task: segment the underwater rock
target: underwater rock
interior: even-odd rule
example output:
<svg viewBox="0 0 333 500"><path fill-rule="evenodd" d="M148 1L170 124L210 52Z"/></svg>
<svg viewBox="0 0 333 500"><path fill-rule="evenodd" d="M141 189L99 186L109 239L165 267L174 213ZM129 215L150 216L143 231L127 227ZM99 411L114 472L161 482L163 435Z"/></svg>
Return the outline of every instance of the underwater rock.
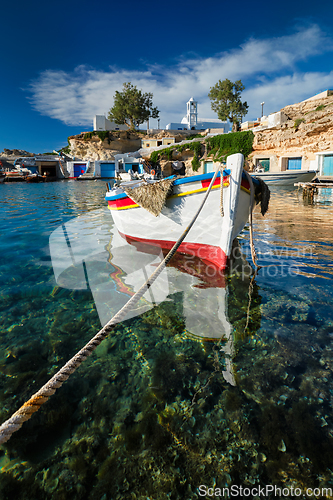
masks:
<svg viewBox="0 0 333 500"><path fill-rule="evenodd" d="M278 450L282 452L286 452L287 449L285 444L283 440L281 440L281 442L279 446L278 445Z"/></svg>

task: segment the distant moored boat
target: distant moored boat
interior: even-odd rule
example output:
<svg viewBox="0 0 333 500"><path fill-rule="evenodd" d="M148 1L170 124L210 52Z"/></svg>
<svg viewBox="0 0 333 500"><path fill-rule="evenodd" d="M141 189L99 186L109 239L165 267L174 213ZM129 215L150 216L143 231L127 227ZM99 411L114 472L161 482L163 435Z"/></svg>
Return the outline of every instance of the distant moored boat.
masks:
<svg viewBox="0 0 333 500"><path fill-rule="evenodd" d="M292 186L298 182L309 182L316 176L317 172L316 170L285 170L287 171L273 172L254 172L250 174L253 176L262 179L266 184L273 185L277 185Z"/></svg>

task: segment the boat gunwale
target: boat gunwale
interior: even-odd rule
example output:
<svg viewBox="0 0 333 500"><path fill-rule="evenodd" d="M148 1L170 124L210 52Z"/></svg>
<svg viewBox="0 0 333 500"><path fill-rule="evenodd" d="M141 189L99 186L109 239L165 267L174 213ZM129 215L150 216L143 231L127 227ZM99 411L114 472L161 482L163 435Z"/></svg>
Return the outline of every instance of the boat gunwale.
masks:
<svg viewBox="0 0 333 500"><path fill-rule="evenodd" d="M196 175L182 178L175 178L174 185L180 185L190 183L194 183L202 181L209 180L214 176L214 172L208 172L210 173ZM119 192L116 194L112 195L110 190L106 193L105 200L108 201L113 201L125 198L129 198L125 192ZM228 169L223 169L223 177L227 177L230 176L231 171ZM259 185L259 181L255 178L251 178L255 185L256 184ZM246 175L243 170L242 177L247 180ZM167 179L171 179L176 176L165 177L163 180ZM220 178L220 171L217 175L217 178ZM201 189L205 190L208 188L203 188ZM119 189L122 189L121 185Z"/></svg>

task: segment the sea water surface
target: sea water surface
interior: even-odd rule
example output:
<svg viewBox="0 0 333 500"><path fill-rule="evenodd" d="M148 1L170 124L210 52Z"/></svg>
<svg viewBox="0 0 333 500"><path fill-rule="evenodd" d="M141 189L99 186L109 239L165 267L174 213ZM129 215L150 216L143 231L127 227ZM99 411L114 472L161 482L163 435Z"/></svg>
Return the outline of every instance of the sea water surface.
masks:
<svg viewBox="0 0 333 500"><path fill-rule="evenodd" d="M141 499L260 498L333 497L333 199L332 190L321 190L310 205L295 189L274 189L267 216L263 217L257 208L254 217L254 242L260 267L256 272L251 258L248 227L242 232L229 273L221 276L198 260L177 256L139 303L68 380L0 450L0 497L4 499ZM104 201L105 183L64 181L52 184L0 184L0 423L4 422L91 338L134 293L156 267L163 256L144 254L124 242L118 235Z"/></svg>

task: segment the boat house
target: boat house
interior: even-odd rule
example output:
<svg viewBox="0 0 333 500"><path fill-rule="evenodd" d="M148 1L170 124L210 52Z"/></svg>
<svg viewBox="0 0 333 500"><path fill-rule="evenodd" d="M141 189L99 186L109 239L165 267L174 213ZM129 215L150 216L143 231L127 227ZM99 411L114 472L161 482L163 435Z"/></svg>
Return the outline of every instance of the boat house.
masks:
<svg viewBox="0 0 333 500"><path fill-rule="evenodd" d="M326 177L331 178L333 178L333 151L325 151L321 152L315 153L316 157L316 167L319 173L319 176L323 178L324 181Z"/></svg>
<svg viewBox="0 0 333 500"><path fill-rule="evenodd" d="M72 160L74 161L67 161L67 165L68 178L72 179L73 178L77 178L87 172L90 162L77 160Z"/></svg>
<svg viewBox="0 0 333 500"><path fill-rule="evenodd" d="M116 178L119 174L127 172L130 170L139 174L143 173L143 161L141 157L138 153L127 153L123 154L116 154L114 157L114 161L106 160L99 161L95 161L95 171L94 175L97 177L106 178Z"/></svg>
<svg viewBox="0 0 333 500"><path fill-rule="evenodd" d="M55 179L55 178L59 179L68 178L67 172L64 167L64 165L61 161L58 156L54 155L37 155L35 158L36 168L37 166L37 171L40 175Z"/></svg>

